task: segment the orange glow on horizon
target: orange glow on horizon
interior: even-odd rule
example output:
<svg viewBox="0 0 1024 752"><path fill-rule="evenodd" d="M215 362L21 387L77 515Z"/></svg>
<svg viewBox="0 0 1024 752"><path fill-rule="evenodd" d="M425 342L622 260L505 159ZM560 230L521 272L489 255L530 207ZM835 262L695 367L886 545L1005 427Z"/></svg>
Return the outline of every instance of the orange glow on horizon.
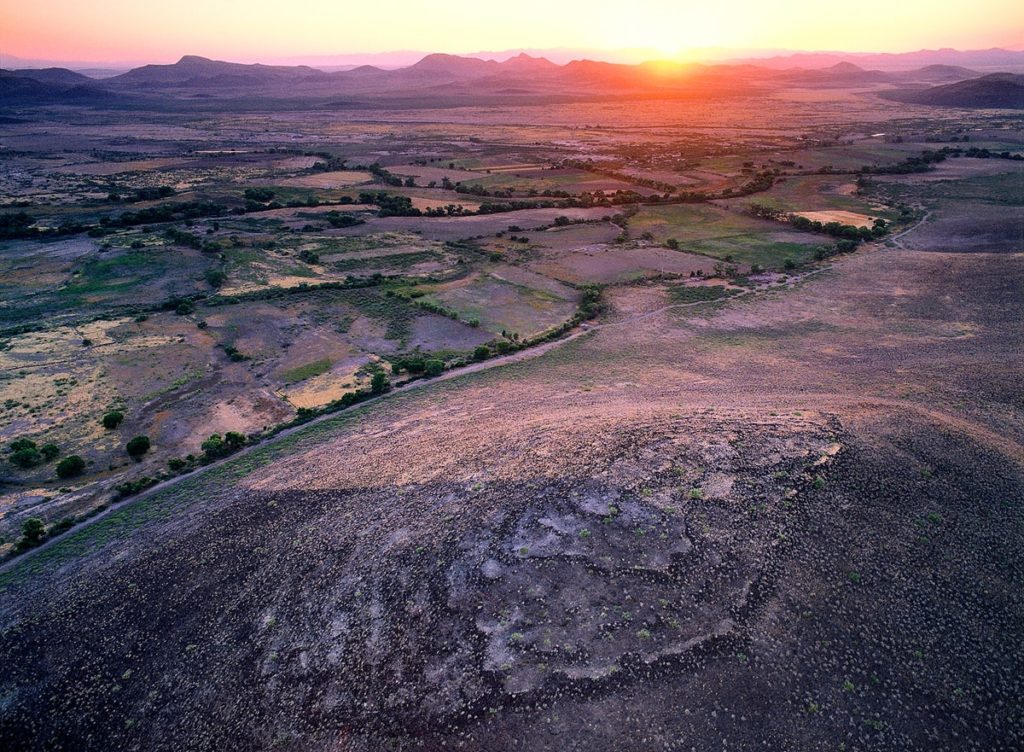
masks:
<svg viewBox="0 0 1024 752"><path fill-rule="evenodd" d="M899 51L943 47L966 49L1024 46L1024 13L1018 0L980 0L961 13L930 0L865 0L835 5L834 11L818 0L781 0L773 4L754 0L721 0L715 3L680 0L635 0L629 3L594 0L523 0L503 5L481 3L477 0L434 0L430 2L392 2L384 11L379 5L300 0L284 3L261 0L180 0L156 4L125 0L38 0L34 2L5 2L0 9L0 56L52 60L172 62L186 53L244 62L290 57L411 50L463 53L486 50L571 48L610 52L634 47L661 59L696 60L711 50L791 49L796 50Z"/></svg>

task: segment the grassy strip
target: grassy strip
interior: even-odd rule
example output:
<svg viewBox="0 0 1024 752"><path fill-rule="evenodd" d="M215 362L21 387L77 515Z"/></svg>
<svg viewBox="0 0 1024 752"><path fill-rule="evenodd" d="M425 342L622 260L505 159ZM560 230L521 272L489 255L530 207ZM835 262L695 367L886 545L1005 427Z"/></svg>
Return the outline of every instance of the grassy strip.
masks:
<svg viewBox="0 0 1024 752"><path fill-rule="evenodd" d="M288 370L281 376L286 383L296 383L320 375L329 371L332 365L332 361L328 358L324 358Z"/></svg>

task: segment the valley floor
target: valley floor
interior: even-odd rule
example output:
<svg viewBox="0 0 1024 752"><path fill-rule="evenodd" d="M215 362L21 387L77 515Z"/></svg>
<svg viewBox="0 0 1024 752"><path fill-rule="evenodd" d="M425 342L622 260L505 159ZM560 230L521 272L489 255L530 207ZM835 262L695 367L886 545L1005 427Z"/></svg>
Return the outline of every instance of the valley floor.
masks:
<svg viewBox="0 0 1024 752"><path fill-rule="evenodd" d="M0 741L5 749L265 749L668 750L712 749L1011 750L1023 747L1024 405L1022 394L1024 253L942 253L872 246L784 289L678 308L658 281L614 289L603 325L543 355L426 386L338 415L123 508L2 574Z"/></svg>

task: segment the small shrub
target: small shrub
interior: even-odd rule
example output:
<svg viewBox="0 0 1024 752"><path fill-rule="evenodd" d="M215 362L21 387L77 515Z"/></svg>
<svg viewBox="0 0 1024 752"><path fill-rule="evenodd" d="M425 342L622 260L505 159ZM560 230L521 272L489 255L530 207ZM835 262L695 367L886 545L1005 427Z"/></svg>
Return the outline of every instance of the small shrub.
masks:
<svg viewBox="0 0 1024 752"><path fill-rule="evenodd" d="M20 438L11 442L9 446L11 452L17 452L26 449L36 449L36 443L30 439L24 438Z"/></svg>
<svg viewBox="0 0 1024 752"><path fill-rule="evenodd" d="M239 362L247 360L247 356L241 353L237 348L232 345L224 345L223 349L231 361L235 362Z"/></svg>
<svg viewBox="0 0 1024 752"><path fill-rule="evenodd" d="M491 353L490 349L485 345L481 345L475 348L473 355L474 360L479 361L483 361L490 357Z"/></svg>
<svg viewBox="0 0 1024 752"><path fill-rule="evenodd" d="M28 518L23 524L22 529L22 536L16 547L20 552L40 545L46 537L46 532L44 524L40 518Z"/></svg>
<svg viewBox="0 0 1024 752"><path fill-rule="evenodd" d="M440 375L444 370L444 362L439 359L428 359L425 363L424 374L429 377L434 377Z"/></svg>
<svg viewBox="0 0 1024 752"><path fill-rule="evenodd" d="M124 420L124 416L122 412L118 411L111 411L102 416L102 425L108 430L116 429Z"/></svg>
<svg viewBox="0 0 1024 752"><path fill-rule="evenodd" d="M126 445L126 451L133 459L140 460L142 456L146 454L151 447L150 439L144 435L140 435L129 440Z"/></svg>
<svg viewBox="0 0 1024 752"><path fill-rule="evenodd" d="M85 471L86 464L83 458L77 455L71 455L61 460L57 465L56 470L58 476L63 479L76 477L80 475Z"/></svg>
<svg viewBox="0 0 1024 752"><path fill-rule="evenodd" d="M51 527L48 534L52 537L64 533L76 524L76 520L71 517L65 517L53 525Z"/></svg>
<svg viewBox="0 0 1024 752"><path fill-rule="evenodd" d="M220 288L227 280L227 274L223 271L219 269L211 269L206 272L205 277L206 282L213 288Z"/></svg>
<svg viewBox="0 0 1024 752"><path fill-rule="evenodd" d="M42 463L43 457L35 447L19 449L13 452L10 457L10 462L17 467L23 469L29 469Z"/></svg>

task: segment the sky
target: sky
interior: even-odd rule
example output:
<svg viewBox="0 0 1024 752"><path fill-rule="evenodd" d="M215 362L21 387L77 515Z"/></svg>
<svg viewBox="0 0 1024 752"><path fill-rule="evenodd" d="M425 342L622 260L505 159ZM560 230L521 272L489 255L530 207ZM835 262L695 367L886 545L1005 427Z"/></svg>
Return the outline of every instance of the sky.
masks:
<svg viewBox="0 0 1024 752"><path fill-rule="evenodd" d="M392 0L381 2L319 0L0 0L0 56L50 60L174 62L185 53L246 62L399 50L458 53L494 50L567 48L609 52L631 48L663 58L692 59L717 48L741 51L768 49L894 52L931 48L979 49L997 47L1024 48L1024 4L1019 0L977 0L967 5L944 0L696 0L513 0L501 3L472 0Z"/></svg>

